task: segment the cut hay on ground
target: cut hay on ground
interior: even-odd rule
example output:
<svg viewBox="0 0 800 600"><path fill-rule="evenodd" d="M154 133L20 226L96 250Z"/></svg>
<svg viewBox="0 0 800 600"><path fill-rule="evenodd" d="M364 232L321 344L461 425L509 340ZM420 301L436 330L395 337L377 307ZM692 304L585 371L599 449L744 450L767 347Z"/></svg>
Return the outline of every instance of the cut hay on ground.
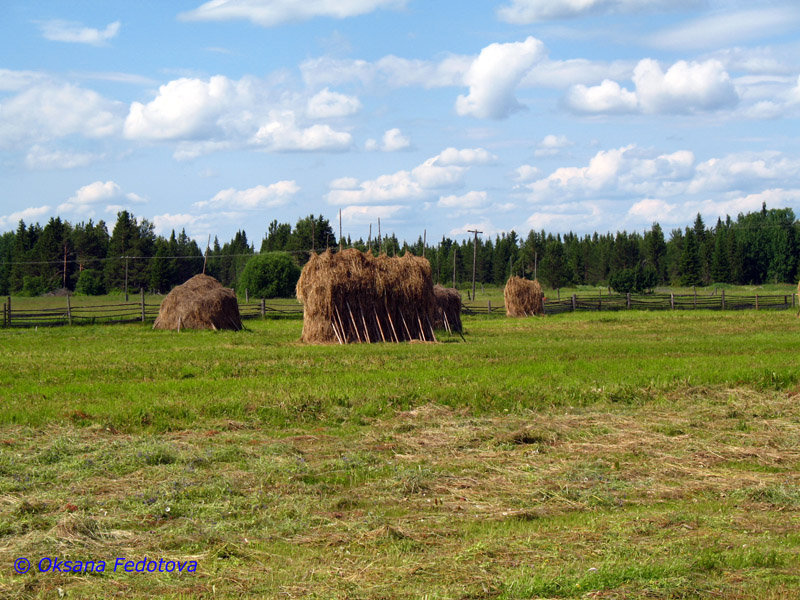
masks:
<svg viewBox="0 0 800 600"><path fill-rule="evenodd" d="M179 330L185 328L191 329L236 330L243 329L239 312L237 299L234 290L223 287L215 278L199 273L181 285L174 288L163 300L153 328Z"/></svg>
<svg viewBox="0 0 800 600"><path fill-rule="evenodd" d="M434 286L434 293L437 305L434 322L434 328L439 329L445 329L451 332L462 332L461 313L461 295L455 288L446 288L438 284Z"/></svg>
<svg viewBox="0 0 800 600"><path fill-rule="evenodd" d="M394 342L415 340L435 341L433 326L436 307L429 261L407 253L402 257L374 256L355 249L347 249L337 253L313 254L303 269L296 288L297 296L304 306L304 318L302 340L309 343Z"/></svg>
<svg viewBox="0 0 800 600"><path fill-rule="evenodd" d="M523 317L544 314L542 289L537 279L533 281L514 276L508 280L504 290L504 296L507 316L512 317Z"/></svg>

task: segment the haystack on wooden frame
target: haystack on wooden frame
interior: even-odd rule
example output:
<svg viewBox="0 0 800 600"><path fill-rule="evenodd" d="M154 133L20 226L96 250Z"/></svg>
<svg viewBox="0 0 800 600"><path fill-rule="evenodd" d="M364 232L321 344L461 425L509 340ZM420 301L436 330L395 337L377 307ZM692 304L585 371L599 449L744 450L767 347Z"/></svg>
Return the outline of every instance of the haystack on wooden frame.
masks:
<svg viewBox="0 0 800 600"><path fill-rule="evenodd" d="M512 317L523 317L544 314L543 295L542 288L537 280L530 281L513 275L508 281L504 289L504 296L507 316Z"/></svg>
<svg viewBox="0 0 800 600"><path fill-rule="evenodd" d="M462 332L461 311L462 304L460 293L454 288L447 288L438 284L434 286L434 293L437 305L434 322L434 328L439 329L445 329L450 332Z"/></svg>
<svg viewBox="0 0 800 600"><path fill-rule="evenodd" d="M182 329L242 330L242 325L236 295L232 289L226 288L214 278L203 274L198 274L173 289L162 301L157 318L153 326L154 329L168 329L180 331Z"/></svg>
<svg viewBox="0 0 800 600"><path fill-rule="evenodd" d="M319 255L313 254L303 269L296 288L298 299L303 303L304 315L302 341L310 343L354 343L397 342L414 340L436 341L433 329L433 321L436 307L429 261L407 253L401 257L376 256L354 249L346 249L334 254L329 250Z"/></svg>

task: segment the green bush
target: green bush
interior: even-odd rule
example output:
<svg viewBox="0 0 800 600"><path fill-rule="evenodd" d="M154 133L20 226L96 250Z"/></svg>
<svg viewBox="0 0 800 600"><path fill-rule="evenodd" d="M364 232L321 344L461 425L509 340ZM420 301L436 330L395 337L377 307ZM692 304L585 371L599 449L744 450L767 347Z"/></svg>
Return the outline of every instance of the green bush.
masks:
<svg viewBox="0 0 800 600"><path fill-rule="evenodd" d="M102 274L98 271L91 269L87 269L82 271L81 271L76 284L75 292L78 294L95 296L105 294L106 290Z"/></svg>
<svg viewBox="0 0 800 600"><path fill-rule="evenodd" d="M246 288L250 297L261 298L292 297L295 293L295 287L300 275L300 269L290 254L283 252L269 252L257 255L249 259L238 280L237 291L241 294Z"/></svg>
<svg viewBox="0 0 800 600"><path fill-rule="evenodd" d="M618 293L643 293L647 291L651 291L657 285L657 275L654 269L640 265L635 269L623 269L613 274L609 279L609 286Z"/></svg>
<svg viewBox="0 0 800 600"><path fill-rule="evenodd" d="M41 295L50 291L50 286L47 285L44 277L40 276L24 276L23 281L23 287L20 294L23 296L33 297Z"/></svg>

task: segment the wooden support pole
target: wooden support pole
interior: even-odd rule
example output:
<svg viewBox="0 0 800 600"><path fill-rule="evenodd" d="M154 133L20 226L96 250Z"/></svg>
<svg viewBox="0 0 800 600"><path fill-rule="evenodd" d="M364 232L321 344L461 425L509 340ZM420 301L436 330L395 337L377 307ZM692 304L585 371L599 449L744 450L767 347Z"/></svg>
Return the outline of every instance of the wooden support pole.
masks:
<svg viewBox="0 0 800 600"><path fill-rule="evenodd" d="M265 300L263 297L260 302L260 309L262 320L266 315L266 311Z"/></svg>
<svg viewBox="0 0 800 600"><path fill-rule="evenodd" d="M412 337L411 334L403 314L401 310L400 314L406 333L408 337L408 341L412 341Z"/></svg>
<svg viewBox="0 0 800 600"><path fill-rule="evenodd" d="M670 306L671 310L674 310L675 306L674 301L674 293L670 293Z"/></svg>
<svg viewBox="0 0 800 600"><path fill-rule="evenodd" d="M356 336L360 344L362 340L358 330L358 327L351 308L349 304L346 300L346 304L351 318L351 321L354 327Z"/></svg>
<svg viewBox="0 0 800 600"><path fill-rule="evenodd" d="M366 322L365 317L362 306L360 300L359 303L359 309L361 316L362 322L364 326L365 334L368 343L371 343L371 340Z"/></svg>
<svg viewBox="0 0 800 600"><path fill-rule="evenodd" d="M344 345L343 344L342 340L337 330L335 323L335 319L331 319L331 326L340 345Z"/></svg>
<svg viewBox="0 0 800 600"><path fill-rule="evenodd" d="M438 342L437 338L436 338L433 326L428 315L426 314L425 313L427 323L428 323L430 333L434 342Z"/></svg>
<svg viewBox="0 0 800 600"><path fill-rule="evenodd" d="M725 291L723 288L721 291L721 306L722 310L725 310L726 308L725 297Z"/></svg>
<svg viewBox="0 0 800 600"><path fill-rule="evenodd" d="M4 303L3 306L3 326L5 329L6 325L6 303Z"/></svg>
<svg viewBox="0 0 800 600"><path fill-rule="evenodd" d="M245 290L245 304L249 303L249 293L247 287Z"/></svg>
<svg viewBox="0 0 800 600"><path fill-rule="evenodd" d="M416 314L419 327L420 336L421 336L423 341L428 341L425 335L424 329L418 310L415 309Z"/></svg>
<svg viewBox="0 0 800 600"><path fill-rule="evenodd" d="M755 296L755 310L759 310L759 298L757 293Z"/></svg>
<svg viewBox="0 0 800 600"><path fill-rule="evenodd" d="M12 308L11 297L10 294L7 298L7 326L11 327L12 321Z"/></svg>
<svg viewBox="0 0 800 600"><path fill-rule="evenodd" d="M697 293L696 286L693 286L694 298L693 306L695 310L697 307Z"/></svg>
<svg viewBox="0 0 800 600"><path fill-rule="evenodd" d="M631 296L630 292L627 292L626 295L626 308L629 309L631 308Z"/></svg>
<svg viewBox="0 0 800 600"><path fill-rule="evenodd" d="M145 309L145 296L144 289L140 287L141 309L141 319L142 323L144 323L146 314Z"/></svg>
<svg viewBox="0 0 800 600"><path fill-rule="evenodd" d="M573 294L571 299L572 301L572 308L573 312L576 311L577 306L576 308L577 303L576 294Z"/></svg>
<svg viewBox="0 0 800 600"><path fill-rule="evenodd" d="M487 314L491 315L491 300L488 300L487 303Z"/></svg>
<svg viewBox="0 0 800 600"><path fill-rule="evenodd" d="M334 306L338 320L341 332L344 339L345 343L348 343L349 339L348 341L346 334L346 330L338 308L338 306L334 305Z"/></svg>
<svg viewBox="0 0 800 600"><path fill-rule="evenodd" d="M386 341L385 335L381 325L379 317L375 308L373 306L374 314L375 318L378 325L379 331L383 342L385 343Z"/></svg>
<svg viewBox="0 0 800 600"><path fill-rule="evenodd" d="M386 312L394 338L395 342L399 342L400 341L396 331L390 311L389 311L387 302L384 296L384 304Z"/></svg>
<svg viewBox="0 0 800 600"><path fill-rule="evenodd" d="M70 296L68 295L66 296L67 304L67 316L68 324L72 326L72 320L71 307Z"/></svg>

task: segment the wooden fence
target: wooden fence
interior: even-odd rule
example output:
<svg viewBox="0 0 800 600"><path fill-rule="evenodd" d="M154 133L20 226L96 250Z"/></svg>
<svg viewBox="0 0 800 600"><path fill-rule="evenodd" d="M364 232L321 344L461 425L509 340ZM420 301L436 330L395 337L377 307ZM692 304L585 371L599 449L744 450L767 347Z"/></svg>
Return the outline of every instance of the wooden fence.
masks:
<svg viewBox="0 0 800 600"><path fill-rule="evenodd" d="M578 311L660 310L783 310L795 308L795 294L777 295L755 295L751 296L726 294L724 290L718 295L676 294L665 293L636 295L628 294L610 294L574 295L560 299L547 297L544 303L544 313L550 315ZM505 314L505 308L502 303L480 303L473 301L464 303L463 310L468 314Z"/></svg>
<svg viewBox="0 0 800 600"><path fill-rule="evenodd" d="M756 295L752 296L727 294L723 291L718 295L674 294L652 294L642 295L620 294L584 294L561 298L547 298L544 304L545 314L551 315L577 311L662 310L783 310L795 308L795 294L777 295ZM155 321L161 303L147 303L143 294L138 301L112 304L87 306L73 306L69 296L65 297L63 307L40 309L14 309L10 296L3 305L2 327L53 326L79 324L111 324ZM242 319L274 317L302 317L303 309L300 304L273 303L261 301L241 303L239 308ZM486 303L473 301L464 302L461 310L466 314L490 314L503 315L506 309L502 303L492 303L489 299Z"/></svg>
<svg viewBox="0 0 800 600"><path fill-rule="evenodd" d="M138 301L101 305L73 306L69 296L65 297L63 307L38 309L25 308L15 309L12 300L9 296L3 305L2 320L2 327L18 327L51 326L81 324L115 324L141 322L153 322L158 315L160 303L147 303L143 294ZM269 304L263 300L252 303L239 304L240 318L245 319L272 317L291 317L302 316L302 306L289 304Z"/></svg>

